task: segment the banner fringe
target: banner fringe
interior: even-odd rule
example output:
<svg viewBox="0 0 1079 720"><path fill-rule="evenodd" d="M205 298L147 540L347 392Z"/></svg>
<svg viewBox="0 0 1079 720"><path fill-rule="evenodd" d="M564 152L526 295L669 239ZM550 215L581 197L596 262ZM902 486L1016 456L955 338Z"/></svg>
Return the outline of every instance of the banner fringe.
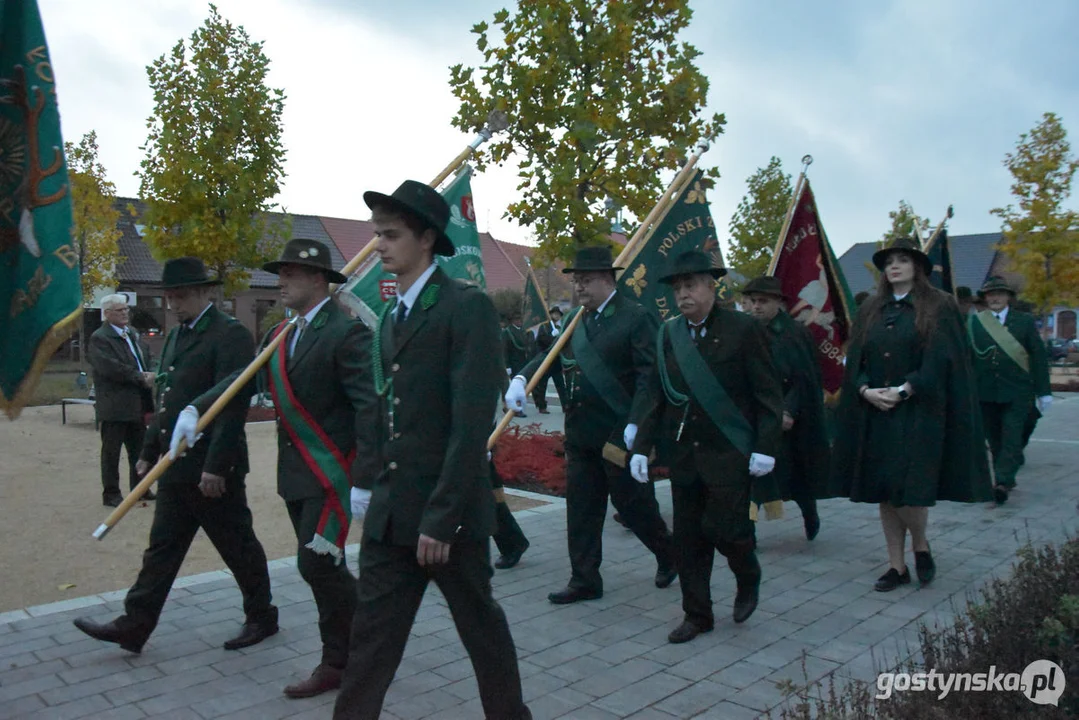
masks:
<svg viewBox="0 0 1079 720"><path fill-rule="evenodd" d="M0 407L11 421L17 419L37 388L46 366L60 346L77 330L77 322L81 320L84 310L81 304L76 310L52 326L40 340L29 370L20 383L12 399L8 399L0 389ZM79 352L85 352L81 347Z"/></svg>

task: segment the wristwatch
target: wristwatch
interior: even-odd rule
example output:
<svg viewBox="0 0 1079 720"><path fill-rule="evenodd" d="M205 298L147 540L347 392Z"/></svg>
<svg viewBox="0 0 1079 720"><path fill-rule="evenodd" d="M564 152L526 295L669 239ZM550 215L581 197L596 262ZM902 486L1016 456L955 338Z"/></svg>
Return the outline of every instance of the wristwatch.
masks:
<svg viewBox="0 0 1079 720"><path fill-rule="evenodd" d="M909 398L909 393L901 386L896 389L898 394L901 400L905 400Z"/></svg>

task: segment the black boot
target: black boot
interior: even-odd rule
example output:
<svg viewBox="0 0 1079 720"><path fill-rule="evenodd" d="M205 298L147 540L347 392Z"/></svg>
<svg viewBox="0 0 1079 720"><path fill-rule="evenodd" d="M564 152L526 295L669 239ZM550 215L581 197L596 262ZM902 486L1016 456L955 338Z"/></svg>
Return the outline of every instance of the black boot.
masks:
<svg viewBox="0 0 1079 720"><path fill-rule="evenodd" d="M797 503L802 514L806 538L810 541L814 540L819 532L821 525L820 518L817 509L816 502L813 498L805 501L800 501Z"/></svg>
<svg viewBox="0 0 1079 720"><path fill-rule="evenodd" d="M759 562L754 551L750 550L741 556L728 558L728 563L731 569L735 573L737 584L737 591L733 611L733 620L737 623L745 622L754 612L759 600L759 588L762 574Z"/></svg>
<svg viewBox="0 0 1079 720"><path fill-rule="evenodd" d="M519 561L524 552L529 548L530 544L510 510L505 502L496 503L496 532L493 538L500 554L494 565L497 569L506 569L514 567Z"/></svg>

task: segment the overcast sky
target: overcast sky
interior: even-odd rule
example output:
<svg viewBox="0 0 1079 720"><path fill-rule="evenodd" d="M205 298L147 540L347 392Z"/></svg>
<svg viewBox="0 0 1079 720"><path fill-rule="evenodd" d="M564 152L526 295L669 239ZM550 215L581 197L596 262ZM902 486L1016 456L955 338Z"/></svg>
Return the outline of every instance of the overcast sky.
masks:
<svg viewBox="0 0 1079 720"><path fill-rule="evenodd" d="M815 158L809 174L829 238L839 254L854 243L877 239L888 227L887 215L903 198L935 224L954 203L953 234L997 231L1000 223L988 210L1009 202L1010 176L1001 164L1005 153L1049 110L1061 115L1074 143L1079 143L1078 3L1071 0L1041 0L1025 3L992 0L826 1L696 0L694 22L684 37L704 53L698 64L711 81L707 111L727 114L727 130L703 160L723 173L710 198L721 241L750 174L776 154L795 177L804 153ZM364 219L370 216L360 197L367 188L390 191L406 177L428 181L472 139L449 126L457 106L447 83L450 64L479 62L470 27L509 3L485 0L217 0L221 13L263 42L272 62L270 84L286 91L284 143L288 154L281 202L290 212ZM147 119L153 110L145 67L204 22L209 5L193 0L39 0L56 76L65 138L74 141L93 128L98 134L101 158L121 195L136 196ZM500 218L516 184L514 170L493 168L473 181L478 223L500 239L527 243L529 233Z"/></svg>

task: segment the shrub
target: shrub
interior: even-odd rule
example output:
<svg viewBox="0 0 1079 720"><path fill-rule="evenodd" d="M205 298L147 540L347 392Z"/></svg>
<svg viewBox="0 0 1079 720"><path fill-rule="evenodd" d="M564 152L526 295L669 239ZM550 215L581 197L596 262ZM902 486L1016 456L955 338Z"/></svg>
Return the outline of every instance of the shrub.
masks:
<svg viewBox="0 0 1079 720"><path fill-rule="evenodd" d="M496 469L506 486L563 496L566 488L564 438L560 432L542 430L540 424L530 424L525 426L516 425L507 429L498 440L493 456Z"/></svg>

